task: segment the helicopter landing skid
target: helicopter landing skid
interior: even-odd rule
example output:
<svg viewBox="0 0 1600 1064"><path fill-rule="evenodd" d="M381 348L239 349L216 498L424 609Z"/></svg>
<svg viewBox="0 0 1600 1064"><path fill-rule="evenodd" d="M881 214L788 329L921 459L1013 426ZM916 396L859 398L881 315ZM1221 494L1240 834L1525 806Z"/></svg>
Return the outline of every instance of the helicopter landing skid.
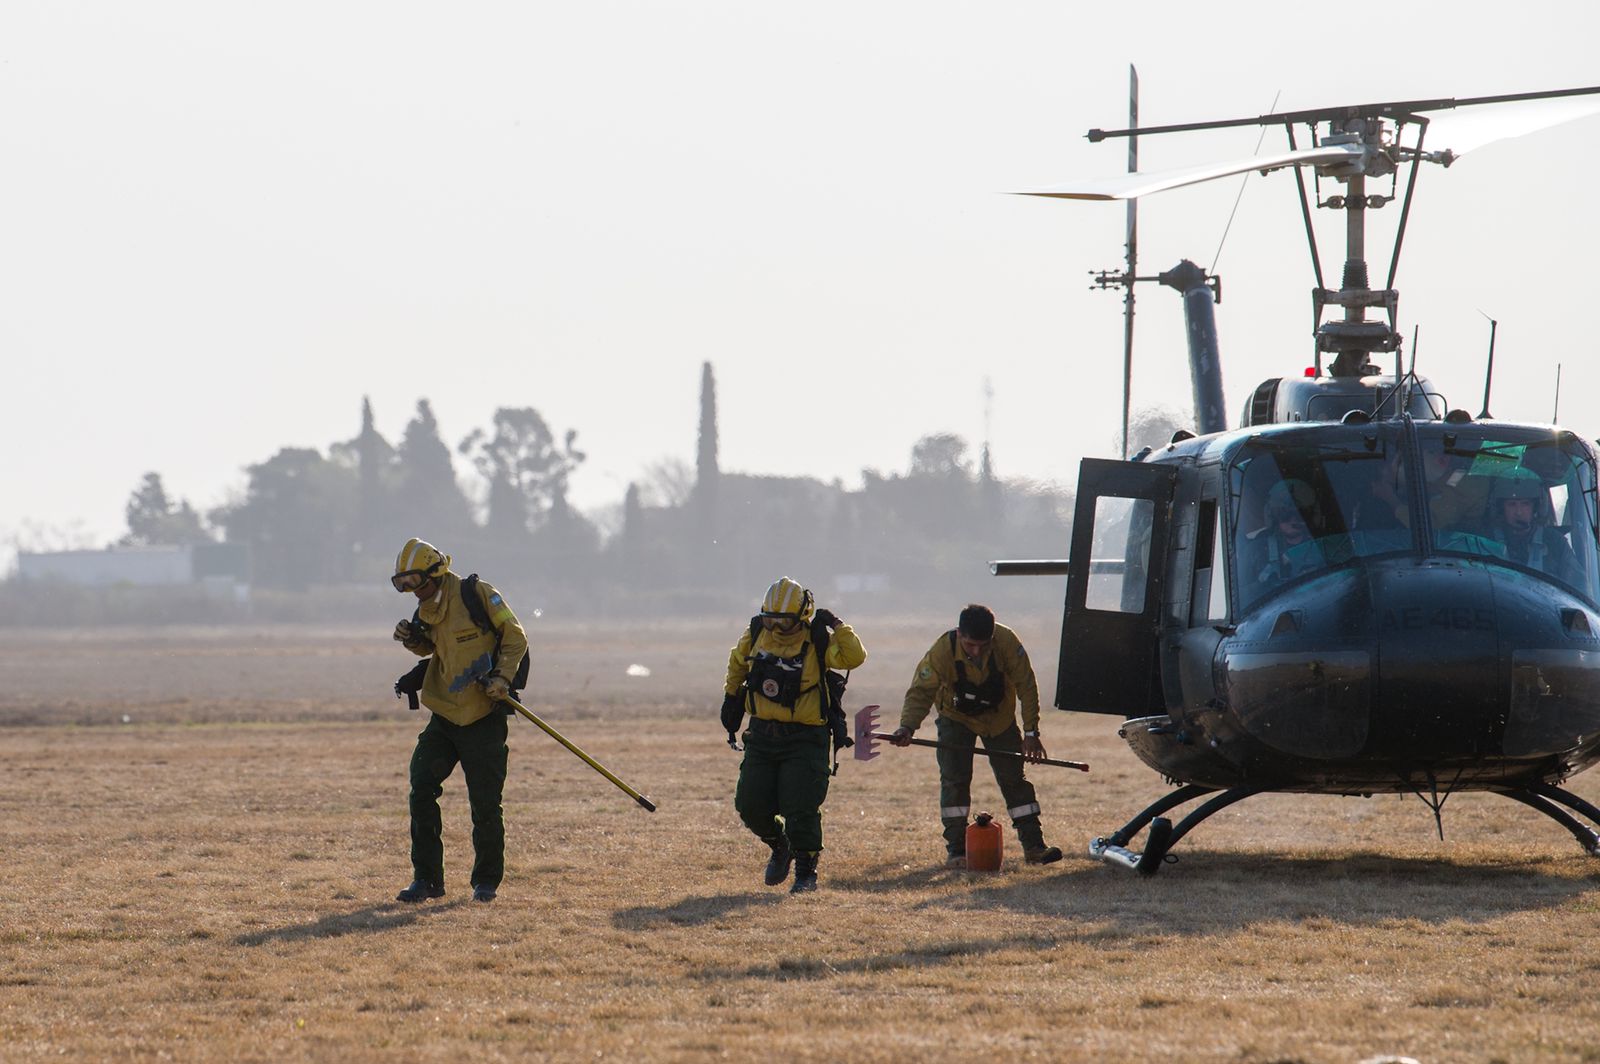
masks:
<svg viewBox="0 0 1600 1064"><path fill-rule="evenodd" d="M1523 788L1499 789L1495 792L1524 804L1549 817L1567 829L1590 856L1600 856L1600 835L1556 804L1564 805L1600 825L1600 809L1575 794L1548 783L1535 783Z"/></svg>
<svg viewBox="0 0 1600 1064"><path fill-rule="evenodd" d="M1094 838L1087 848L1092 857L1136 871L1145 876L1154 875L1165 861L1177 859L1170 855L1171 848L1196 826L1218 811L1266 789L1263 785L1243 785L1217 793L1215 788L1186 784L1158 799L1111 836ZM1179 805L1207 794L1215 795L1190 813L1174 827L1172 821L1160 815ZM1147 823L1149 827L1143 852L1130 851L1127 844Z"/></svg>

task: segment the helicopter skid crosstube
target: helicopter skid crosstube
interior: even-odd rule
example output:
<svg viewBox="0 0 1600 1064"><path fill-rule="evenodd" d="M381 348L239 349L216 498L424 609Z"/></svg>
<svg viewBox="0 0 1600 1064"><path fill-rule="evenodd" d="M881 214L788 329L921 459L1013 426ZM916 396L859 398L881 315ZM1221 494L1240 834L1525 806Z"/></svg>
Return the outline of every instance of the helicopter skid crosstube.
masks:
<svg viewBox="0 0 1600 1064"><path fill-rule="evenodd" d="M1112 835L1093 838L1088 845L1089 856L1151 877L1165 862L1177 860L1169 853L1176 843L1207 818L1228 806L1256 794L1276 790L1264 784L1247 784L1224 790L1186 783L1154 802ZM1536 782L1524 786L1491 788L1489 792L1503 795L1536 810L1565 828L1591 857L1600 857L1600 833L1579 821L1564 806L1600 825L1600 809L1578 796L1550 783ZM1181 804L1209 794L1213 795L1176 825L1162 814ZM1148 825L1149 829L1143 851L1133 851L1127 844ZM1442 802L1433 803L1436 816Z"/></svg>
<svg viewBox="0 0 1600 1064"><path fill-rule="evenodd" d="M1144 875L1154 875L1164 861L1176 859L1169 856L1170 849L1190 831L1205 819L1229 805L1267 789L1264 784L1249 784L1232 788L1217 794L1190 813L1175 828L1170 820L1159 815L1187 801L1215 792L1216 788L1187 784L1158 799L1111 836L1094 838L1088 846L1091 856L1134 870ZM1149 828L1144 851L1138 854L1127 848L1127 844L1147 823Z"/></svg>

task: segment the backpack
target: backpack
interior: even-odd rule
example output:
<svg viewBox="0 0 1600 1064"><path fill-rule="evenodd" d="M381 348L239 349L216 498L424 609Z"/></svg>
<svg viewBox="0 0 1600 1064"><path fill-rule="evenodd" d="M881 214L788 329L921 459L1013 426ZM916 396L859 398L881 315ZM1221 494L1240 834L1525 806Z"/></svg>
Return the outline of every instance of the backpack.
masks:
<svg viewBox="0 0 1600 1064"><path fill-rule="evenodd" d="M834 759L832 774L837 774L838 761L837 754L840 749L854 747L854 741L849 734L842 703L849 675L827 667L826 654L832 634L821 621L813 619L810 628L811 643L817 654L822 677L821 684L823 715L831 736ZM753 649L757 637L762 629L762 617L758 614L750 619L750 644Z"/></svg>
<svg viewBox="0 0 1600 1064"><path fill-rule="evenodd" d="M474 573L461 580L461 595L469 617L479 630L495 635L495 657L498 658L501 642L500 634L491 621L478 593L479 576ZM410 710L417 710L420 704L417 696L422 686L427 669L432 657L423 659L394 684L396 697L404 695L408 700ZM514 676L508 678L512 697L515 698L526 685L530 674L531 654L525 651ZM429 626L420 620L420 608L413 613L412 624L415 629L426 632ZM508 715L514 711L507 707L503 710Z"/></svg>

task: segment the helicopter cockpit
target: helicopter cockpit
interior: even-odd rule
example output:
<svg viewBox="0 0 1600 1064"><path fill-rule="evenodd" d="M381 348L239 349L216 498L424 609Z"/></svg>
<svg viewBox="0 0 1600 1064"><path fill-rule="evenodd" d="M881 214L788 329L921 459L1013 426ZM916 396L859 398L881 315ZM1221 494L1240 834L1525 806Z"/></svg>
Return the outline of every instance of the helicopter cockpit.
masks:
<svg viewBox="0 0 1600 1064"><path fill-rule="evenodd" d="M1262 435L1244 442L1227 463L1237 608L1244 612L1276 589L1353 560L1412 553L1426 545L1429 554L1536 571L1589 600L1600 601L1600 562L1597 558L1595 470L1586 447L1572 435L1529 426L1420 423L1371 423L1355 438L1347 426L1305 429L1289 434Z"/></svg>

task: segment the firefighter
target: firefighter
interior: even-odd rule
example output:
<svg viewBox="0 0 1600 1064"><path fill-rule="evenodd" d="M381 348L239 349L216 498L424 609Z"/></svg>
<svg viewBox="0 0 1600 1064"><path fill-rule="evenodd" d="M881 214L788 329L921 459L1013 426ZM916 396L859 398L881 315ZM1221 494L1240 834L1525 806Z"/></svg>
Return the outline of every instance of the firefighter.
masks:
<svg viewBox="0 0 1600 1064"><path fill-rule="evenodd" d="M758 613L730 652L720 718L731 743L748 713L735 806L744 824L771 849L763 880L769 887L783 883L794 869L791 893L811 892L817 888L817 861L823 847L821 808L828 790L831 738L843 730L837 682L830 684L827 671L859 668L868 655L851 627L826 609L815 609L813 593L785 576L769 586Z"/></svg>
<svg viewBox="0 0 1600 1064"><path fill-rule="evenodd" d="M471 812L475 858L471 874L474 901L493 901L504 874L504 831L502 795L508 764L507 716L497 705L525 681L526 634L514 614L495 588L470 576L467 582L478 603L467 605L463 579L449 570L451 559L426 542L413 538L399 551L392 580L395 591L414 594L419 606L412 619L398 622L392 637L417 656L428 656L419 694L431 717L419 736L411 759L409 804L414 881L396 896L400 902L416 902L445 895L441 817L438 803L443 783L459 761L464 771Z"/></svg>
<svg viewBox="0 0 1600 1064"><path fill-rule="evenodd" d="M938 749L941 818L947 851L947 867L964 868L974 748L980 736L987 750L1021 753L1021 758L993 757L989 761L1028 864L1048 864L1061 860L1061 849L1045 845L1034 787L1025 778L1023 760L1040 761L1047 756L1039 732L1040 720L1038 686L1030 661L1017 635L1010 628L996 623L992 609L971 603L959 613L957 627L940 636L921 660L904 700L900 724L890 739L896 746L908 746L913 733L935 706L938 741L952 747ZM1022 702L1022 729L1017 728L1016 703Z"/></svg>

